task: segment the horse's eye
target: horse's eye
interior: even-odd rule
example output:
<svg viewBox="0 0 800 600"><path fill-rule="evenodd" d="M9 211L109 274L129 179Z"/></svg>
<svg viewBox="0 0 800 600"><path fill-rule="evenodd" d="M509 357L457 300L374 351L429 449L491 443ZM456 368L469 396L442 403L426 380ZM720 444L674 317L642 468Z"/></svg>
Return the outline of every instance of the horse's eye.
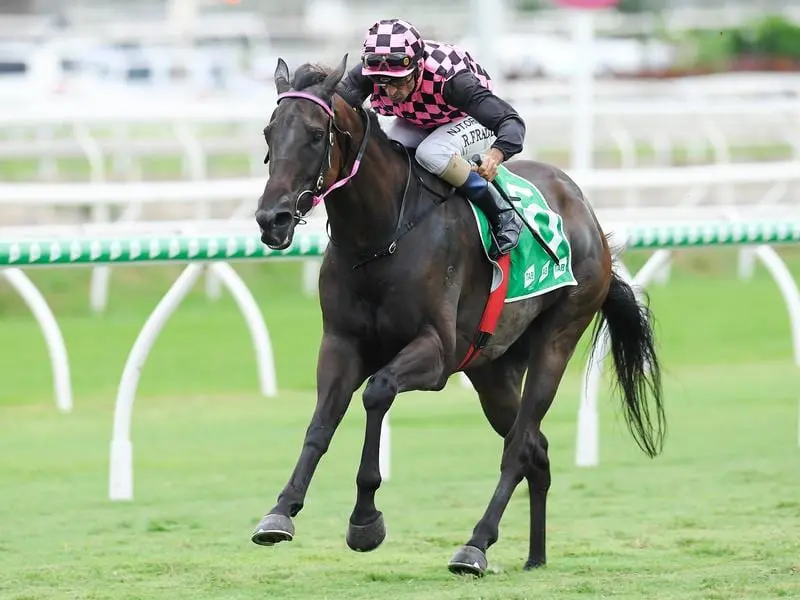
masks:
<svg viewBox="0 0 800 600"><path fill-rule="evenodd" d="M312 135L313 141L317 142L321 140L324 136L324 132L320 129L317 129L313 130Z"/></svg>

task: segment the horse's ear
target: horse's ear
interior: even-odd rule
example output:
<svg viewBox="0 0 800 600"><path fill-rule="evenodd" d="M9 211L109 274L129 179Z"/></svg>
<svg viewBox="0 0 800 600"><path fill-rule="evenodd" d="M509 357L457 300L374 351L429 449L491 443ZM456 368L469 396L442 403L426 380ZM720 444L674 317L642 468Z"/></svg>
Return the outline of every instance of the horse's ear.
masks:
<svg viewBox="0 0 800 600"><path fill-rule="evenodd" d="M284 60L279 57L274 75L274 80L278 94L285 93L291 89L291 85L289 81L289 73L288 66Z"/></svg>
<svg viewBox="0 0 800 600"><path fill-rule="evenodd" d="M326 97L332 97L336 87L344 75L346 68L348 56L348 53L345 53L340 63L326 78L323 84L323 89Z"/></svg>

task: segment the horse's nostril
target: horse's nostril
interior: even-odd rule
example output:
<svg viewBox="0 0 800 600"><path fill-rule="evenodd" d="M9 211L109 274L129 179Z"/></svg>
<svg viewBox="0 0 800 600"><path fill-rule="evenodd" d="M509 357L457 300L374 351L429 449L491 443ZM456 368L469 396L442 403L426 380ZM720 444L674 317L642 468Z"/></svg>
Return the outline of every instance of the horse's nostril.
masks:
<svg viewBox="0 0 800 600"><path fill-rule="evenodd" d="M269 214L265 211L260 210L255 213L255 219L257 223L262 230L267 228L269 224Z"/></svg>
<svg viewBox="0 0 800 600"><path fill-rule="evenodd" d="M274 226L279 228L286 227L290 225L292 220L292 214L287 211L276 213L274 220Z"/></svg>

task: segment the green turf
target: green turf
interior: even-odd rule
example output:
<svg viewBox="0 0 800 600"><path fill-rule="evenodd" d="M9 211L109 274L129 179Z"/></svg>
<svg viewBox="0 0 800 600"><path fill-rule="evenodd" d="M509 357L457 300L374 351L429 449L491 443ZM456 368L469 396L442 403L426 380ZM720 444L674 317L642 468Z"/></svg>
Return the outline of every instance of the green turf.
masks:
<svg viewBox="0 0 800 600"><path fill-rule="evenodd" d="M49 366L42 338L20 301L4 285L0 290L0 476L3 491L0 506L0 599L182 598L665 598L752 599L800 596L800 489L796 484L799 373L792 363L787 317L778 291L761 268L752 282L738 282L732 251L679 253L669 286L650 288L666 379L669 434L664 455L652 462L639 452L617 415L617 399L602 398L601 466L590 470L574 468L575 413L585 346L579 350L544 428L550 438L554 480L549 503L549 567L531 574L520 570L527 553L527 499L521 486L501 523L501 539L488 553L492 572L482 581L452 577L445 568L450 555L468 536L487 503L496 480L501 443L483 419L473 393L454 382L441 394L403 394L392 411L394 471L377 496L390 533L383 547L367 555L353 553L343 544L364 423L357 397L317 474L292 543L264 549L248 541L253 525L272 502L292 469L313 403L313 377L320 324L317 299L301 297L298 263L237 265L266 313L275 349L281 394L272 400L256 396L255 364L247 331L230 297L209 303L199 286L161 336L145 368L134 414L135 500L131 504L107 501L108 448L114 397L125 356L143 322L177 271L166 266L114 269L109 312L101 317L88 312L88 269L29 271L51 303L64 330L74 374L75 412L62 416L53 406ZM800 254L784 249L795 275L800 278ZM641 264L642 254L630 256L630 265Z"/></svg>

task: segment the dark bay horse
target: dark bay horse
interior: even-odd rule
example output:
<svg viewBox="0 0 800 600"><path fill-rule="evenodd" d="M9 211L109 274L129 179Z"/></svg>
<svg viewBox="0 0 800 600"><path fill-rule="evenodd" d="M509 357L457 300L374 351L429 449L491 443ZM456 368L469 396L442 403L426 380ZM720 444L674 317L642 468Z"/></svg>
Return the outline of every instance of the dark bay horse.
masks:
<svg viewBox="0 0 800 600"><path fill-rule="evenodd" d="M306 63L297 69L291 82L287 64L279 58L274 80L280 97L265 132L269 176L255 215L263 243L278 250L290 246L296 226L315 203L325 200L331 238L318 279L323 328L317 371L318 398L296 466L275 504L258 524L251 541L267 546L294 538L293 518L301 511L313 474L356 390L368 379L363 395L366 423L362 454L356 479L357 493L345 541L352 550L369 551L379 547L385 536L384 520L374 501L381 480L378 461L381 423L398 393L410 390L440 390L456 370L473 340L487 300L492 275L468 203L438 178L424 172L404 149L384 135L373 112L348 106L335 90L346 69L347 54L333 71ZM516 486L526 478L530 501L530 545L525 569L545 564L546 500L551 481L547 440L540 427L583 331L596 319L592 340L595 345L603 323L607 323L616 377L629 430L640 447L652 458L661 451L665 427L658 360L655 351L650 311L612 269L612 257L603 231L578 186L556 167L523 159L508 162L508 169L534 183L562 217L573 255L573 269L578 285L505 305L495 332L481 354L464 369L477 392L485 417L504 441L498 485L466 544L457 550L448 565L452 572L482 575L487 567L486 551L498 538L499 522Z"/></svg>

